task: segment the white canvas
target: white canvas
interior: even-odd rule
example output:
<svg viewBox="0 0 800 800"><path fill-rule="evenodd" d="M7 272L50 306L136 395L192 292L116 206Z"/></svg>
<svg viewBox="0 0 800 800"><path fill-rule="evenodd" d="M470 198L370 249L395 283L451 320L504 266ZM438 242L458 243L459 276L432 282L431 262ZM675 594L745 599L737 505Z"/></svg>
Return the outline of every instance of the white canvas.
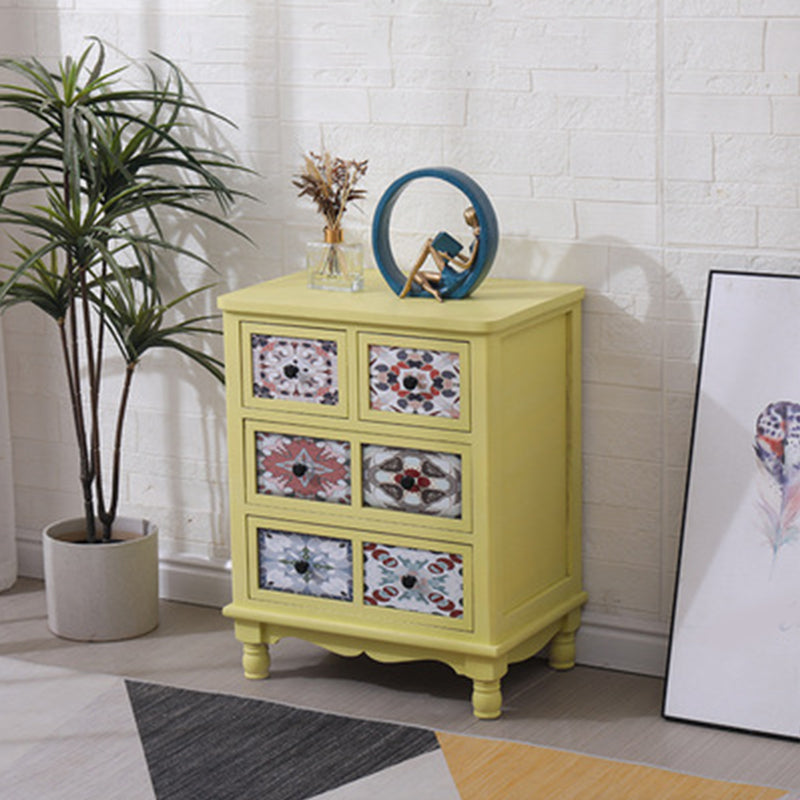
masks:
<svg viewBox="0 0 800 800"><path fill-rule="evenodd" d="M710 277L685 510L680 563L664 705L664 716L800 738L800 533L787 515L779 539L769 507L777 514L788 491L767 474L756 448L756 422L770 404L788 402L800 404L800 281L796 277L715 272ZM800 453L787 446L784 452L787 464ZM800 458L796 478L800 482Z"/></svg>

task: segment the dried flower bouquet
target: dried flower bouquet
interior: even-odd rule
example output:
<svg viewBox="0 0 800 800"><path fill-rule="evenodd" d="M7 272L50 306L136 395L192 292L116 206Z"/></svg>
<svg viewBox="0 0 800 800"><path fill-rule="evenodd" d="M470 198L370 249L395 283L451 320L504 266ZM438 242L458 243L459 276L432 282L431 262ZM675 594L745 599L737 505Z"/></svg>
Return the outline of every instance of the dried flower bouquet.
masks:
<svg viewBox="0 0 800 800"><path fill-rule="evenodd" d="M341 221L350 203L366 196L366 190L355 186L367 171L368 161L345 160L331 155L326 151L321 154L310 152L304 157L304 171L294 176L293 185L299 189L298 197L308 196L325 219L324 240L328 245L336 245L342 242L342 234ZM336 247L329 247L326 255L323 269L324 275L335 276L340 275L339 254Z"/></svg>

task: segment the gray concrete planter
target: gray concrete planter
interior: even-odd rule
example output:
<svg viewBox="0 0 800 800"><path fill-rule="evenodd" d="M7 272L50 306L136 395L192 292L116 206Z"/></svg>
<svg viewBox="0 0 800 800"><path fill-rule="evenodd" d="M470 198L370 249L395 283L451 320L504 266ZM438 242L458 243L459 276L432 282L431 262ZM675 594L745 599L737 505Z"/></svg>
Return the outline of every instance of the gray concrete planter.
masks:
<svg viewBox="0 0 800 800"><path fill-rule="evenodd" d="M107 641L127 639L142 635L158 626L158 549L157 528L145 519L117 518L112 536L122 542L90 545L78 543L85 538L83 517L54 522L43 531L43 547L48 626L57 636L80 641Z"/></svg>

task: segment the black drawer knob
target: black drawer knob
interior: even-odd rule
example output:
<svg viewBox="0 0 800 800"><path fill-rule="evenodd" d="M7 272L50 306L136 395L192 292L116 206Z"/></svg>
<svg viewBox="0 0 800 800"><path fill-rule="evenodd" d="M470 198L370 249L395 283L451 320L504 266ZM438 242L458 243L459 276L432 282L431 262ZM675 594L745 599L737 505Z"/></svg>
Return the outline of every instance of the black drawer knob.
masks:
<svg viewBox="0 0 800 800"><path fill-rule="evenodd" d="M298 477L302 477L306 473L308 469L307 465L299 462L293 463L292 470L293 474Z"/></svg>
<svg viewBox="0 0 800 800"><path fill-rule="evenodd" d="M418 385L418 379L412 375L408 375L403 378L402 384L403 383L404 388L410 391L414 390Z"/></svg>
<svg viewBox="0 0 800 800"><path fill-rule="evenodd" d="M290 364L285 366L283 370L284 374L287 378L292 379L296 378L299 373L299 369L295 364Z"/></svg>
<svg viewBox="0 0 800 800"><path fill-rule="evenodd" d="M407 575L402 576L401 581L402 585L407 589L412 589L416 584L418 579L413 575Z"/></svg>
<svg viewBox="0 0 800 800"><path fill-rule="evenodd" d="M400 480L400 485L406 490L411 490L415 485L415 480L412 476L408 475L404 475Z"/></svg>
<svg viewBox="0 0 800 800"><path fill-rule="evenodd" d="M294 567L298 574L305 574L308 570L310 566L309 562L303 559L295 561Z"/></svg>

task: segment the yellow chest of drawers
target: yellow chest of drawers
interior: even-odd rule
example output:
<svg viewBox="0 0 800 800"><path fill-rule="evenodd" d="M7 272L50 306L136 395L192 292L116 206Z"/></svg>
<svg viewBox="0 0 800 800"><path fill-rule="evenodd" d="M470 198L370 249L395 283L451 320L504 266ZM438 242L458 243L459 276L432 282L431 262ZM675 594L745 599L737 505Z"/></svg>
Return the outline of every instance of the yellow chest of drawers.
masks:
<svg viewBox="0 0 800 800"><path fill-rule="evenodd" d="M551 666L564 669L574 665L574 637L586 597L581 584L580 381L580 286L488 279L471 298L447 302L396 298L376 273L368 274L365 291L351 294L309 290L301 273L227 294L219 299L224 318L227 385L233 598L223 612L234 619L247 678L265 678L269 670L268 645L284 637L300 637L344 656L365 653L380 661L440 660L473 680L472 704L476 717L493 718L501 713L500 681L510 663L528 658L548 645Z"/></svg>

